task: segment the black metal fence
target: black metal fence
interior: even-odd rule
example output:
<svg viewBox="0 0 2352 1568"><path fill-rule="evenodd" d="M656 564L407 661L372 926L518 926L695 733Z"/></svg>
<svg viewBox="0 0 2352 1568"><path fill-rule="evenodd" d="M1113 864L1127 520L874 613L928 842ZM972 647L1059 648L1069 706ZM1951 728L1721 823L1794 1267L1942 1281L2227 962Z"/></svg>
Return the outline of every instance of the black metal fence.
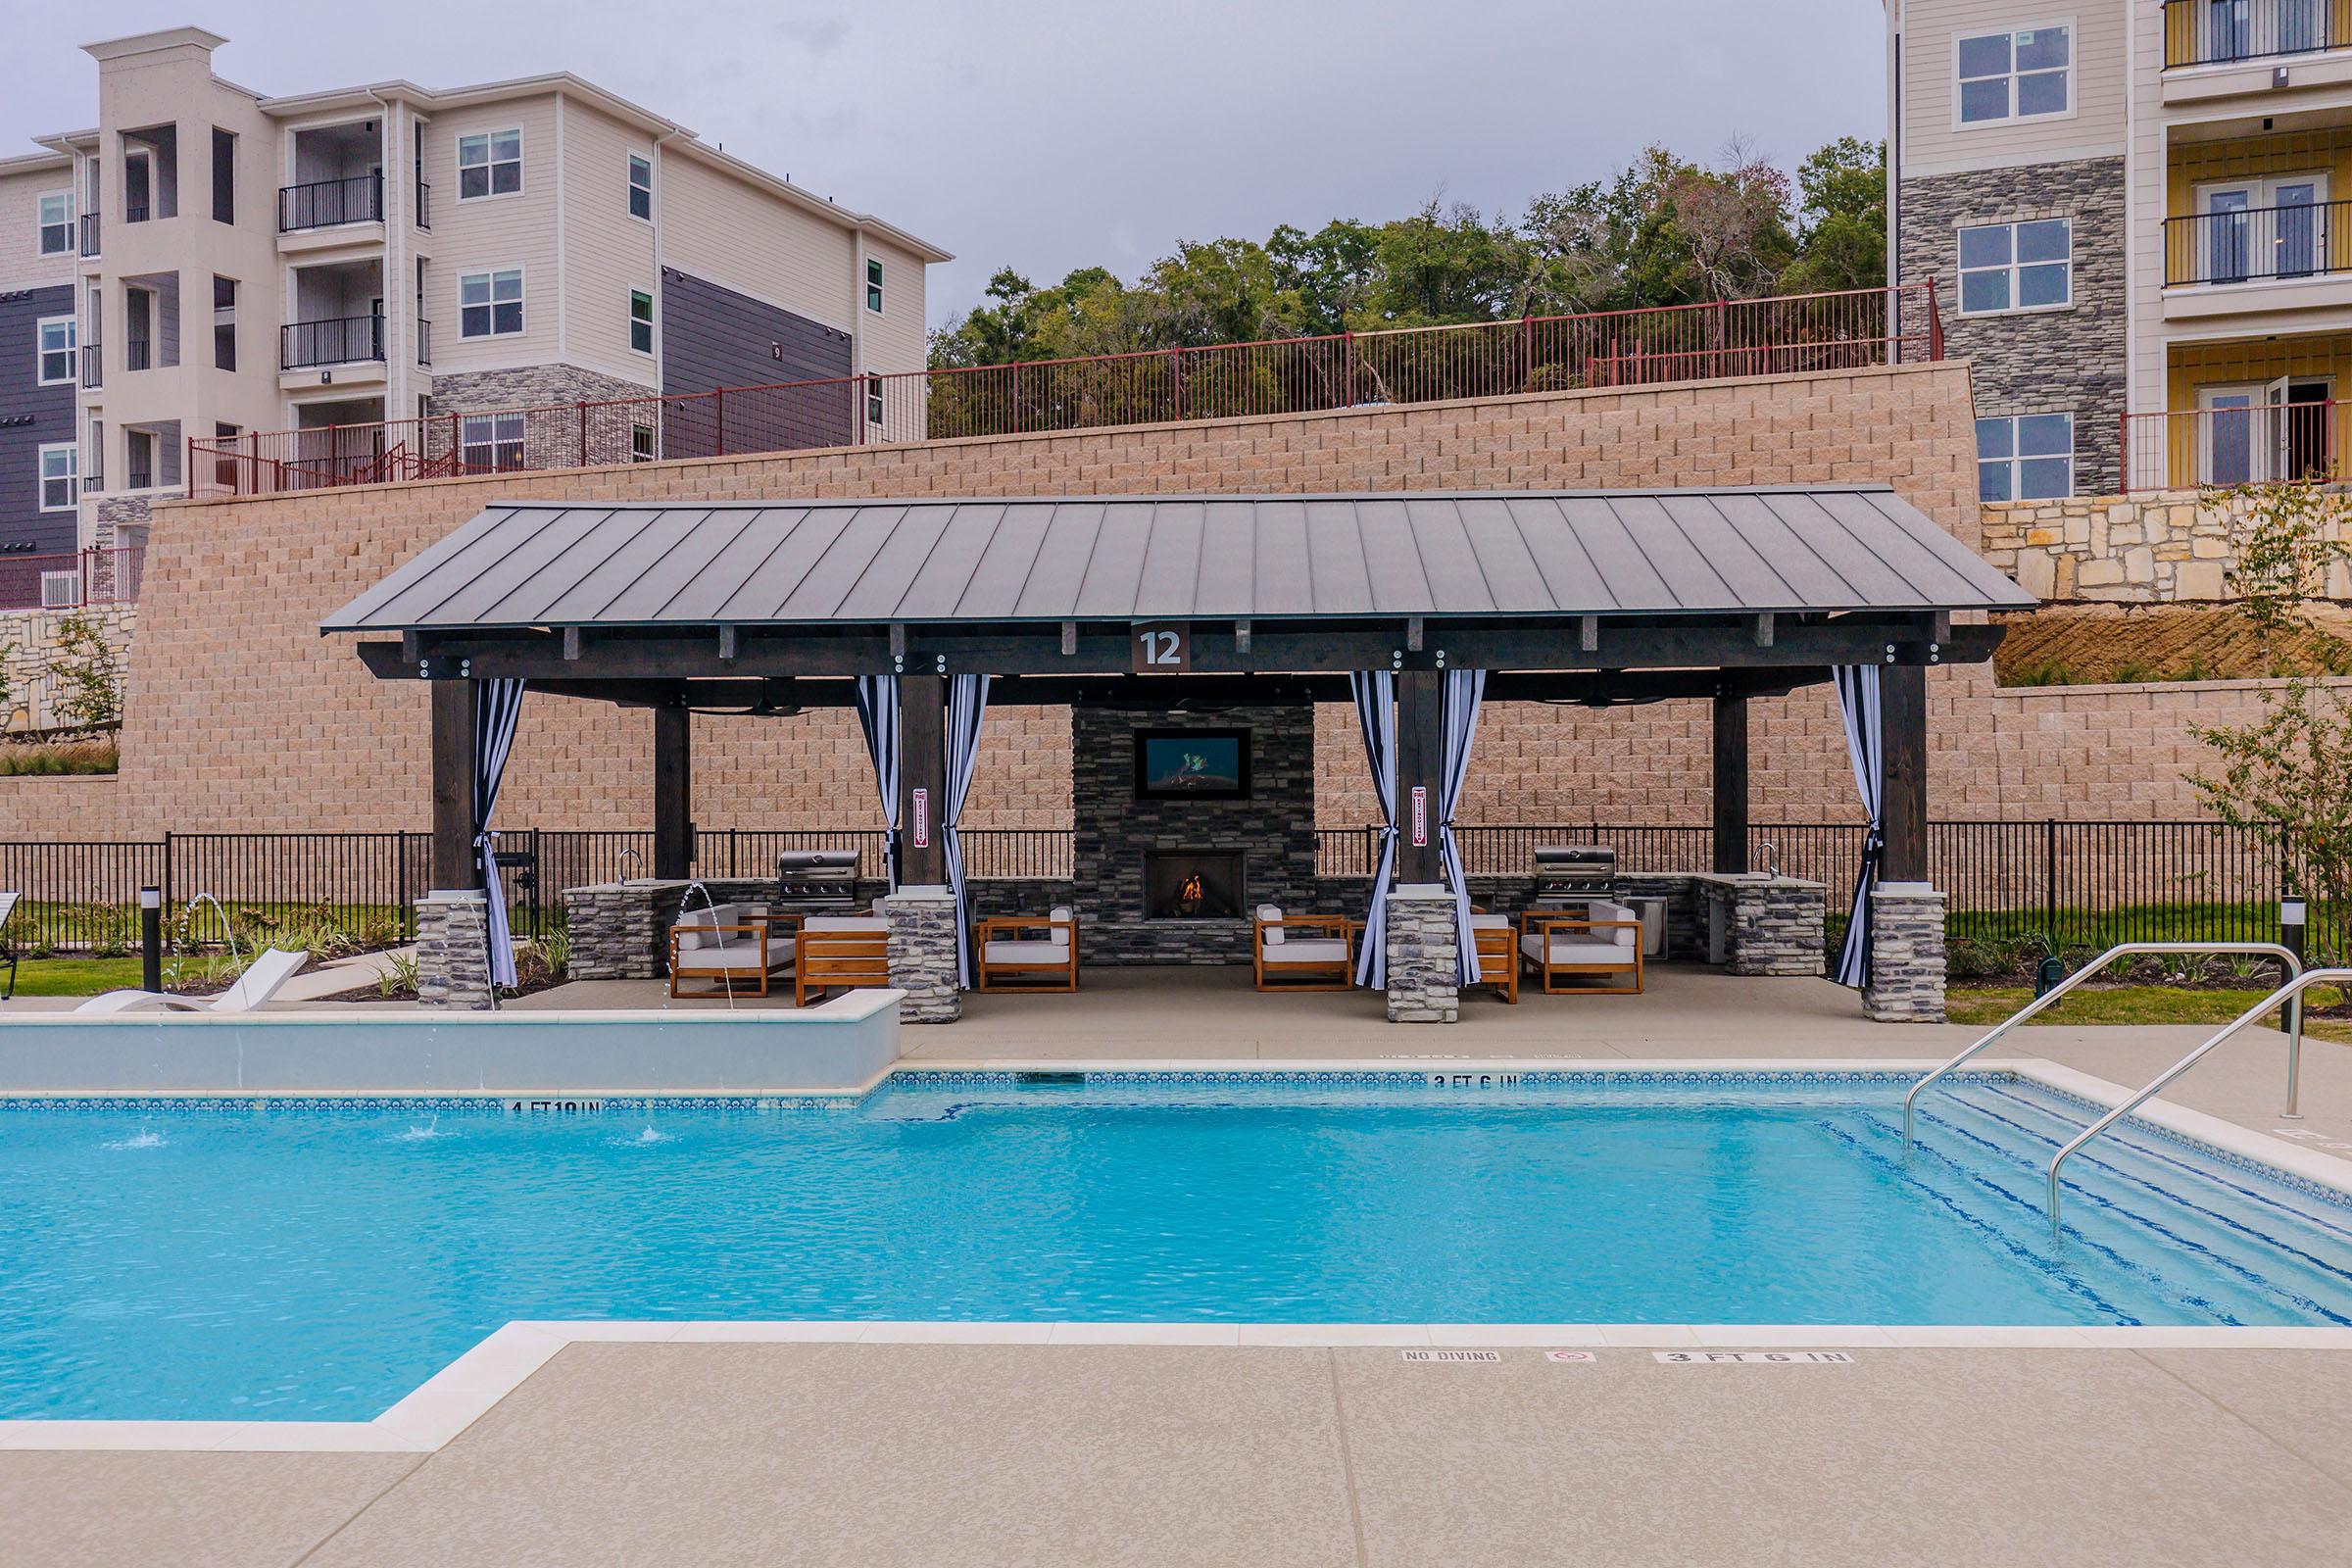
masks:
<svg viewBox="0 0 2352 1568"><path fill-rule="evenodd" d="M2058 952L2128 939L2259 940L2276 936L2280 896L2305 885L2264 834L2209 821L2027 821L1935 822L1930 829L1931 878L1947 896L1953 936L1990 941L2035 940ZM414 936L413 902L430 883L430 837L424 833L172 834L154 841L0 843L0 889L22 896L3 935L17 950L126 951L135 940L138 890L152 885L199 938L219 939L225 909L251 928L327 926L368 945ZM558 916L564 888L650 872L651 833L520 829L498 835L504 879L517 931L536 935ZM1537 845L1595 842L1613 849L1625 873L1694 872L1712 863L1712 834L1703 826L1607 823L1473 825L1458 830L1471 876L1508 879L1532 874ZM703 829L696 835L696 873L713 878L768 875L779 852L824 848L858 851L860 877L881 880L886 847L880 830ZM1762 823L1750 829L1754 863L1829 884L1832 914L1840 912L1859 866L1864 831L1855 823ZM962 835L968 872L977 879L1071 880L1075 869L1070 829L970 829ZM1318 829L1317 874L1334 879L1367 877L1377 856L1378 832L1372 828ZM2338 955L2352 949L2345 911L2314 909L2313 944Z"/></svg>

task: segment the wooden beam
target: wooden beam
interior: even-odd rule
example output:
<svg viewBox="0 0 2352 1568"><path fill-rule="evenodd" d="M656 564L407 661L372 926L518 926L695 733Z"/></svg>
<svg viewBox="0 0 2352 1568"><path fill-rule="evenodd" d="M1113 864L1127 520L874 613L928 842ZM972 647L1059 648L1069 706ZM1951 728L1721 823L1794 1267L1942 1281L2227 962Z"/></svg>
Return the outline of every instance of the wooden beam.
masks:
<svg viewBox="0 0 2352 1568"><path fill-rule="evenodd" d="M906 885L944 885L947 880L942 813L946 810L946 680L935 673L909 673L900 679L901 720L901 881Z"/></svg>
<svg viewBox="0 0 2352 1568"><path fill-rule="evenodd" d="M1631 623L1610 629L1605 653L1581 648L1566 621L1518 627L1453 622L1433 643L1453 666L1494 670L1707 669L1885 662L1890 645L1897 664L1930 661L1924 616L1793 623L1778 622L1772 647L1756 647L1752 623L1743 617L1699 623ZM588 642L575 662L562 660L559 636L541 633L422 634L423 652L436 678L451 678L463 666L474 677L680 679L727 675L767 677L865 675L892 669L882 636L742 629L734 662L721 662L707 627L691 633L605 633ZM930 633L908 645L908 666L994 674L1110 675L1130 672L1132 652L1124 635L1080 635L1075 656L1063 656L1052 623L1029 632ZM1273 630L1258 622L1246 652L1216 639L1195 639L1192 670L1197 674L1333 673L1397 666L1397 643L1377 629ZM2002 627L1956 626L1937 662L1972 662L1987 658L2002 636ZM380 676L416 679L417 662L384 658L397 644L362 643L362 657ZM1401 668L1435 668L1435 652L1403 655Z"/></svg>
<svg viewBox="0 0 2352 1568"><path fill-rule="evenodd" d="M1396 878L1399 883L1427 883L1444 881L1439 835L1444 757L1443 673L1435 670L1406 670L1396 676L1397 792L1398 849ZM1420 843L1415 842L1414 790L1424 790Z"/></svg>
<svg viewBox="0 0 2352 1568"><path fill-rule="evenodd" d="M691 714L680 699L668 706L657 707L653 714L653 874L659 878L682 879L692 875L692 808Z"/></svg>
<svg viewBox="0 0 2352 1568"><path fill-rule="evenodd" d="M1923 882L1929 879L1928 832L1928 760L1926 668L1916 665L1895 665L1881 669L1882 778L1885 847L1880 875L1886 882Z"/></svg>
<svg viewBox="0 0 2352 1568"><path fill-rule="evenodd" d="M1742 694L1726 691L1713 698L1713 821L1712 869L1719 872L1743 872L1750 868L1749 827L1750 766L1749 700Z"/></svg>
<svg viewBox="0 0 2352 1568"><path fill-rule="evenodd" d="M432 889L466 889L480 886L478 863L474 854L471 796L476 686L472 680L432 681L429 731L432 842L429 879Z"/></svg>

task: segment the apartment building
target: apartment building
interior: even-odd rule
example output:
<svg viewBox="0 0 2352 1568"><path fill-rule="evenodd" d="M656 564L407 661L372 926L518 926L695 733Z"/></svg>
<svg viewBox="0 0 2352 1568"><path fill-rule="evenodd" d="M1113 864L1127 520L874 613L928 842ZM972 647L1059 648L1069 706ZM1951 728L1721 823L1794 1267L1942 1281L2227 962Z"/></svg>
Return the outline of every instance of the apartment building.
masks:
<svg viewBox="0 0 2352 1568"><path fill-rule="evenodd" d="M2352 0L1888 0L1890 267L1901 281L1937 280L1950 352L1975 363L1982 493L1988 501L2341 472L2351 437L2337 394L2352 383Z"/></svg>
<svg viewBox="0 0 2352 1568"><path fill-rule="evenodd" d="M38 138L40 152L0 162L0 555L129 543L154 494L180 489L190 442L247 442L299 464L369 465L397 478L428 448L488 467L522 457L500 411L784 381L919 370L925 360L925 268L949 254L902 229L752 167L669 121L565 73L445 90L393 81L286 96L264 96L214 74L220 35L184 26L87 46L97 69L97 125ZM622 424L625 457L653 459L664 450L658 410ZM852 441L868 400L844 396L838 424L801 437Z"/></svg>

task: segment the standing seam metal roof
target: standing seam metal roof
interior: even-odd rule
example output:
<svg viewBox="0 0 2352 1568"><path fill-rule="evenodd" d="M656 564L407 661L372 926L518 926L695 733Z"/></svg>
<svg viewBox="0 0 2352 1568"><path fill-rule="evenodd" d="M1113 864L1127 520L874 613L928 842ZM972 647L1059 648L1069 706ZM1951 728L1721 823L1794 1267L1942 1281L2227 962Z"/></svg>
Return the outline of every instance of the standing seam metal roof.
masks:
<svg viewBox="0 0 2352 1568"><path fill-rule="evenodd" d="M2036 602L1886 486L1654 491L864 500L709 505L515 503L489 508L327 618L326 631L577 626L1450 616L2027 609Z"/></svg>

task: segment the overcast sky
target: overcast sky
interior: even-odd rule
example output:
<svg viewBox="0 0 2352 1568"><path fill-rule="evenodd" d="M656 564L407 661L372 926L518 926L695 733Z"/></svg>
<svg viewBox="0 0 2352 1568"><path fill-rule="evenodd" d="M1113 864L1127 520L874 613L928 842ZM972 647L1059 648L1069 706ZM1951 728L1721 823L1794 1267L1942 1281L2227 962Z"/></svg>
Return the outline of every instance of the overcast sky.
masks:
<svg viewBox="0 0 2352 1568"><path fill-rule="evenodd" d="M929 274L934 323L970 308L996 268L1010 265L1041 283L1092 263L1130 276L1183 239L1264 235L1275 223L1394 218L1438 192L1492 214L1613 170L1650 140L1704 159L1740 133L1784 166L1836 135L1883 133L1883 8L1869 0L1162 0L1146 8L1063 0L889 0L862 6L783 0L399 0L387 6L273 6L234 0L93 0L77 6L13 5L0 63L0 151L30 151L29 136L94 123L95 67L77 48L91 39L194 22L231 38L214 60L220 74L262 93L292 93L399 77L438 87L569 69L815 192L878 215L957 254Z"/></svg>

